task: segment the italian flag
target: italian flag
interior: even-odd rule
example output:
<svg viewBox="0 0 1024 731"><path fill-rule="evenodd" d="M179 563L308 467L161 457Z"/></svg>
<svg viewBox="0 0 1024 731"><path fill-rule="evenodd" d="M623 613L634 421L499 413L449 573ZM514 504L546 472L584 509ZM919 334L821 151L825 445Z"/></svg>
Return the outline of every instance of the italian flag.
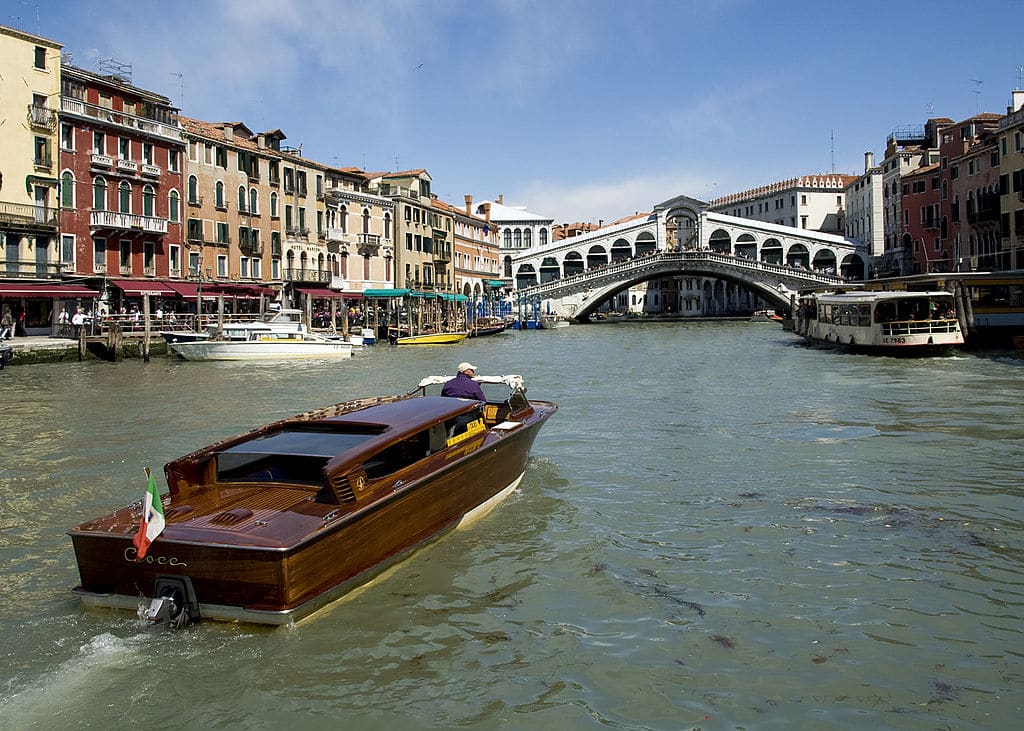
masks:
<svg viewBox="0 0 1024 731"><path fill-rule="evenodd" d="M142 560L145 556L151 543L164 530L165 520L162 503L155 478L148 466L146 472L148 479L147 489L144 500L144 508L140 527L133 540L137 553L136 560Z"/></svg>

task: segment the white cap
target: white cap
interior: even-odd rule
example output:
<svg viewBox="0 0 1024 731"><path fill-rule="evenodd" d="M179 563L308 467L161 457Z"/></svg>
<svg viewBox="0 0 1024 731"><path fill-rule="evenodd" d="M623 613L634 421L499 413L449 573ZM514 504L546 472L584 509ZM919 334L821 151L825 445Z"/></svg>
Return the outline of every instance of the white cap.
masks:
<svg viewBox="0 0 1024 731"><path fill-rule="evenodd" d="M471 370L476 371L477 367L468 362L461 362L457 367L457 372L463 372L467 370Z"/></svg>

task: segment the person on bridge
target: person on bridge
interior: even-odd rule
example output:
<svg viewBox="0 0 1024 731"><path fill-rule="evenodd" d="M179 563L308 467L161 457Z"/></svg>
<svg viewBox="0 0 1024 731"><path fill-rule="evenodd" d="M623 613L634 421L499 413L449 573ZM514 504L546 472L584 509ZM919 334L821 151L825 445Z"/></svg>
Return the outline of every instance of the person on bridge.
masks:
<svg viewBox="0 0 1024 731"><path fill-rule="evenodd" d="M473 378L477 367L467 362L460 362L457 367L457 375L442 386L441 396L471 399L479 401L487 401L479 384Z"/></svg>

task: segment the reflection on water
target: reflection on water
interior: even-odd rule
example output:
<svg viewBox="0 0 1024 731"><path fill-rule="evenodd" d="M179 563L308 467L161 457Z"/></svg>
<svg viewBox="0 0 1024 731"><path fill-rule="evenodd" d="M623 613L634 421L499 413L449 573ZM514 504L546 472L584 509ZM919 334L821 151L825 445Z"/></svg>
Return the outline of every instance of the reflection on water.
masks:
<svg viewBox="0 0 1024 731"><path fill-rule="evenodd" d="M624 728L1006 728L1019 718L1024 552L1022 362L1008 355L908 361L807 350L769 322L579 327L496 336L447 349L370 349L343 363L186 363L169 360L11 367L0 376L5 401L0 416L0 621L6 660L2 727L125 726L144 715L165 726L275 726L387 728L402 727ZM558 401L561 411L543 428L520 490L484 519L417 553L362 590L290 629L204 623L173 635L149 636L128 612L84 611L68 590L77 579L67 527L141 497L145 468L275 418L357 396L405 391L424 374L450 372L463 359L490 373L524 374L532 396Z"/></svg>

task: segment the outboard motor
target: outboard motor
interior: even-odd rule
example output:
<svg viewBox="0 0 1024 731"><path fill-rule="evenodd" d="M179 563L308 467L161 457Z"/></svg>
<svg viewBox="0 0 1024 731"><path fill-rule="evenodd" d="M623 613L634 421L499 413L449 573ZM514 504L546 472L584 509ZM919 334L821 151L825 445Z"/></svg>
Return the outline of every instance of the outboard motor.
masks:
<svg viewBox="0 0 1024 731"><path fill-rule="evenodd" d="M140 617L151 631L161 631L165 629L179 629L199 619L198 606L190 580L186 577L157 577L154 587L154 597L147 609L140 609Z"/></svg>

